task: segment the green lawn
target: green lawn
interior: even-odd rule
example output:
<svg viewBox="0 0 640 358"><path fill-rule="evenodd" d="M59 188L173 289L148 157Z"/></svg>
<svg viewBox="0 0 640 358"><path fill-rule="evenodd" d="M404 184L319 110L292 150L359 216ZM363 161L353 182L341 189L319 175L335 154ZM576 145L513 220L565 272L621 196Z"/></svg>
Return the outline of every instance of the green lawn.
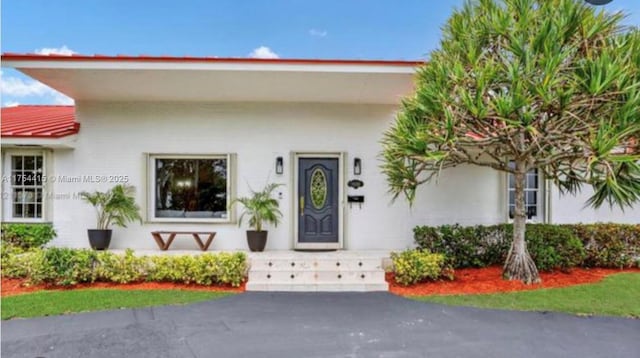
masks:
<svg viewBox="0 0 640 358"><path fill-rule="evenodd" d="M435 296L413 296L409 297L418 300L444 304L513 310L540 311L554 311L585 315L608 315L640 318L640 273L622 273L609 276L599 283L571 286L573 287L544 289L529 291L495 294L465 295Z"/></svg>
<svg viewBox="0 0 640 358"><path fill-rule="evenodd" d="M80 289L82 290L59 291L44 291L1 298L1 316L2 320L19 317L23 318L65 314L69 313L128 308L177 304L184 304L224 297L232 294L223 292L173 290L135 290L99 289Z"/></svg>

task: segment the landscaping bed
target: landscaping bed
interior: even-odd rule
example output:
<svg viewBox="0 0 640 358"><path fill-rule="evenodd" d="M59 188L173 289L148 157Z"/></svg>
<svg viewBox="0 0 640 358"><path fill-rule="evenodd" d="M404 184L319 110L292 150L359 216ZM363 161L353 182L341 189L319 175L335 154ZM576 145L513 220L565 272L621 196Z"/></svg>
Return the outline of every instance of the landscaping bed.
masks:
<svg viewBox="0 0 640 358"><path fill-rule="evenodd" d="M104 282L84 283L67 286L57 286L49 284L43 284L31 285L24 279L3 278L1 281L1 296L4 297L46 290L49 291L63 291L93 288L127 290L178 290L201 291L224 292L233 292L235 293L244 292L245 288L245 281L238 287L234 287L230 285L207 285L189 284L166 282L142 282L121 284L109 282Z"/></svg>
<svg viewBox="0 0 640 358"><path fill-rule="evenodd" d="M519 281L510 281L502 279L502 266L491 266L483 268L471 268L455 269L455 280L443 279L418 283L408 286L403 286L396 282L393 273L387 273L387 279L392 293L405 296L444 295L471 294L479 294L520 291L572 286L582 284L595 283L610 275L626 272L633 272L640 273L640 269L636 268L619 269L599 268L586 269L582 268L575 268L568 272L541 272L542 284L527 285Z"/></svg>

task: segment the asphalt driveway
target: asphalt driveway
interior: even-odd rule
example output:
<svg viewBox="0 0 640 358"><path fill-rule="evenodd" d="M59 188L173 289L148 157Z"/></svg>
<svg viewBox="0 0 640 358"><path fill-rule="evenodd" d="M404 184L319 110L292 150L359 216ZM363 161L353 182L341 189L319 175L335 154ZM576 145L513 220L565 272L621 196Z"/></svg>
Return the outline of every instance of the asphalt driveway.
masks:
<svg viewBox="0 0 640 358"><path fill-rule="evenodd" d="M636 357L640 351L640 320L602 317L577 317L562 314L515 312L453 307L411 301L388 293L246 293L217 300L184 306L168 306L142 309L111 311L23 320L2 321L1 357L314 357Z"/></svg>

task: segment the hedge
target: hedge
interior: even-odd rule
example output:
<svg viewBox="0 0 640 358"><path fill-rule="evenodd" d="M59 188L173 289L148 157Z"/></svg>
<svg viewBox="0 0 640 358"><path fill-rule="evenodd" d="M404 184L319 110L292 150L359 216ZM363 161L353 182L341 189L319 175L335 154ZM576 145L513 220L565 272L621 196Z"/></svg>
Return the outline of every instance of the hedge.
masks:
<svg viewBox="0 0 640 358"><path fill-rule="evenodd" d="M563 225L571 230L580 239L584 246L586 252L586 256L582 264L584 267L599 267L618 268L633 267L636 263L640 268L640 224L625 224L599 223L597 224L589 224Z"/></svg>
<svg viewBox="0 0 640 358"><path fill-rule="evenodd" d="M7 245L2 246L2 275L6 277L19 278L26 278L29 283L34 284L44 283L63 286L94 281L124 283L145 281L167 281L185 283L194 283L206 285L217 284L229 284L237 287L244 281L247 270L246 254L242 253L207 253L200 255L136 256L132 250L128 250L123 254L117 254L107 251L98 252L90 249L52 248L26 251Z"/></svg>
<svg viewBox="0 0 640 358"><path fill-rule="evenodd" d="M1 240L12 245L20 247L24 249L38 248L42 247L56 237L56 233L52 225L48 223L27 224L23 223L3 223L1 226Z"/></svg>
<svg viewBox="0 0 640 358"><path fill-rule="evenodd" d="M526 234L527 248L540 270L566 269L576 266L591 267L608 267L617 268L632 267L640 262L640 224L630 225L626 224L598 223L590 224L553 225L549 224L527 224ZM418 248L446 255L450 263L455 267L482 267L504 263L512 240L513 226L508 224L485 226L481 225L464 227L457 224L437 226L419 226L414 229L414 238Z"/></svg>
<svg viewBox="0 0 640 358"><path fill-rule="evenodd" d="M558 225L546 224L527 224L525 237L528 249L538 268L543 271L557 269L565 270L575 266L594 267L633 267L640 256L640 225L610 224L591 224ZM466 227L457 224L433 227L421 226L414 228L414 239L418 248L444 254L455 268L469 267L482 267L504 263L511 243L513 228L511 224L506 224L487 226L482 225Z"/></svg>

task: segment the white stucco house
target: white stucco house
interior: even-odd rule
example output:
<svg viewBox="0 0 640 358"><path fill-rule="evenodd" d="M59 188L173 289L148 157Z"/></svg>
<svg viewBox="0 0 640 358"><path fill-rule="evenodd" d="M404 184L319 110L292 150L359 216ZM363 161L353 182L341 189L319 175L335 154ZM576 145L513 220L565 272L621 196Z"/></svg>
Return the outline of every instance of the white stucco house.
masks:
<svg viewBox="0 0 640 358"><path fill-rule="evenodd" d="M16 69L74 99L76 106L21 106L2 109L2 222L52 222L59 233L54 245L88 248L86 230L95 226L94 210L77 197L79 191L103 190L121 182L136 186L137 201L143 210L144 223L114 229L112 248L156 249L151 230L188 230L217 231L213 250L246 249L245 227L237 227L238 211L227 206L234 197L248 195L249 188L260 189L267 181L283 184L276 195L285 218L277 228L270 227L267 250L280 250L324 248L351 250L391 250L413 246L412 230L415 225L462 224L491 224L509 221L509 181L506 175L484 168L469 166L445 171L437 184L422 187L412 209L402 199L392 203L379 167L380 138L393 119L401 98L412 91L414 70L421 63L410 61L244 59L175 57L3 54L1 65ZM557 188L531 172L527 188L527 203L532 221L554 223L610 221L624 223L640 223L640 207L628 210L583 208L589 193L560 197ZM172 247L194 249L192 240L177 241ZM323 194L315 196L310 194L312 186ZM364 185L357 189L354 180ZM32 174L42 173L41 180Z"/></svg>

